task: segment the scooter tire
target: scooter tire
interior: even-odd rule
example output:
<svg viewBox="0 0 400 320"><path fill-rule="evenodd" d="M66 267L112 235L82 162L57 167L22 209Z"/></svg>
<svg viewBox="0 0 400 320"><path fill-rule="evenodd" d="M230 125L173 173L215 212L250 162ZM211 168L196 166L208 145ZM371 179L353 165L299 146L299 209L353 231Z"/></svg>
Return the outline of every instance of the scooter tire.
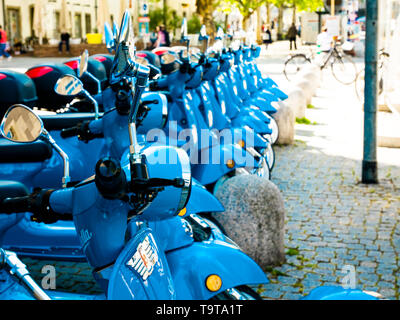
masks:
<svg viewBox="0 0 400 320"><path fill-rule="evenodd" d="M214 301L219 300L263 300L261 296L254 290L248 286L243 285L245 286L241 286L231 289L229 289L225 291L218 294L210 299Z"/></svg>

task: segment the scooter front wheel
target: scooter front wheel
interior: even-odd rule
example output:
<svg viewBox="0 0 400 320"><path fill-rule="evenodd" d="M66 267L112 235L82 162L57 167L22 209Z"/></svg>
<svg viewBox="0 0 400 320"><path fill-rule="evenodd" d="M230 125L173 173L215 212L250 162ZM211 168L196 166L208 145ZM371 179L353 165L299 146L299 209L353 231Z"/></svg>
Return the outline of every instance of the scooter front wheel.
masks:
<svg viewBox="0 0 400 320"><path fill-rule="evenodd" d="M228 289L211 298L210 300L263 300L261 296L254 290L248 286L239 286L239 287Z"/></svg>

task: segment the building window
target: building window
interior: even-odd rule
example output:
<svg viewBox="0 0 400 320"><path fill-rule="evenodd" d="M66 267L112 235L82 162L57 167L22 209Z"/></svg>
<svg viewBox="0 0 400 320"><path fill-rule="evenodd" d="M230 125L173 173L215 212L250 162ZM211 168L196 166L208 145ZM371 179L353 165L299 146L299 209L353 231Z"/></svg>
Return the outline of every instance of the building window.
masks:
<svg viewBox="0 0 400 320"><path fill-rule="evenodd" d="M90 14L86 14L85 17L86 30L86 34L88 33L92 33L92 29L91 16Z"/></svg>
<svg viewBox="0 0 400 320"><path fill-rule="evenodd" d="M74 18L75 32L74 37L80 39L78 38L82 38L82 18L81 14L75 14Z"/></svg>
<svg viewBox="0 0 400 320"><path fill-rule="evenodd" d="M61 31L59 27L60 25L60 12L55 12L54 20L53 33L53 39L56 39L60 38Z"/></svg>

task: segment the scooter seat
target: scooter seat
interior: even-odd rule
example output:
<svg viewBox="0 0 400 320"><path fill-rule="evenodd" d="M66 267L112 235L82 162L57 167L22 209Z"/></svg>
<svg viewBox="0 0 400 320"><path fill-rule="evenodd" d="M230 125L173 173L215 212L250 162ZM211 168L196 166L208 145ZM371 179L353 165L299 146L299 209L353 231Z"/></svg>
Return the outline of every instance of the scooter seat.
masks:
<svg viewBox="0 0 400 320"><path fill-rule="evenodd" d="M11 181L4 181L0 180L0 203L4 200L8 198L24 197L30 194L29 193L29 192L25 185L19 182ZM1 213L1 209L0 207L0 211Z"/></svg>
<svg viewBox="0 0 400 320"><path fill-rule="evenodd" d="M9 141L5 139L0 139L0 163L25 163L42 162L52 157L52 149L50 145L43 141L39 140L33 143L16 143Z"/></svg>
<svg viewBox="0 0 400 320"><path fill-rule="evenodd" d="M66 113L64 114L44 115L40 115L41 120L42 119L45 129L49 131L57 131L74 127L81 122L87 121L91 121L95 119L95 113Z"/></svg>

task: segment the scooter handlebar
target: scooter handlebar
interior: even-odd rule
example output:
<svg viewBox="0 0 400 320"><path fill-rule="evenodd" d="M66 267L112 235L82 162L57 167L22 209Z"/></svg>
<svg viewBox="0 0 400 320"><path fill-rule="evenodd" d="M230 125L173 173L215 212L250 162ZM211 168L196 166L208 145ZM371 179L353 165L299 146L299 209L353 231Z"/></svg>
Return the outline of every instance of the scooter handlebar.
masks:
<svg viewBox="0 0 400 320"><path fill-rule="evenodd" d="M73 128L63 129L61 132L61 137L65 139L67 138L74 137L78 135L80 131L80 128L78 127L71 127Z"/></svg>
<svg viewBox="0 0 400 320"><path fill-rule="evenodd" d="M0 213L5 214L13 214L24 213L28 212L33 213L32 221L41 222L48 224L54 223L58 221L68 221L72 219L72 214L59 214L53 211L50 205L50 197L54 190L43 189L37 189L30 196L12 198L8 198L0 202Z"/></svg>
<svg viewBox="0 0 400 320"><path fill-rule="evenodd" d="M77 126L70 128L61 130L61 137L65 139L68 138L77 136L80 140L87 142L88 142L97 138L102 138L105 136L102 134L96 134L92 133L89 127L90 121L85 121L87 122L82 122L77 125Z"/></svg>
<svg viewBox="0 0 400 320"><path fill-rule="evenodd" d="M30 207L30 199L29 195L24 197L14 198L8 198L4 200L0 203L0 212L3 214L9 214L24 213L28 211Z"/></svg>

